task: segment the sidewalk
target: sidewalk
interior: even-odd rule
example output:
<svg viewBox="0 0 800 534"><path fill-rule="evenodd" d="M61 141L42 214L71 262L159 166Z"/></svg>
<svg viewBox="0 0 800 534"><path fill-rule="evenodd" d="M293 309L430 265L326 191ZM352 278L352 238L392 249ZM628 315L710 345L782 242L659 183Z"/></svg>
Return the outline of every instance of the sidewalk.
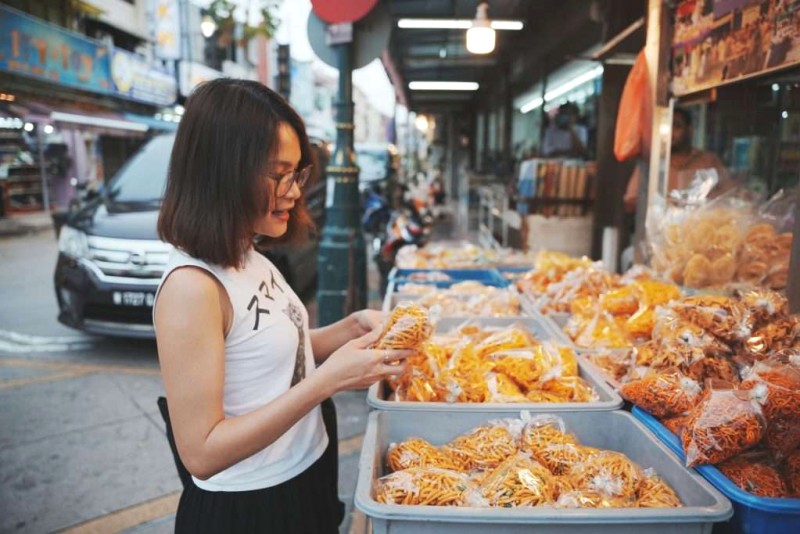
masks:
<svg viewBox="0 0 800 534"><path fill-rule="evenodd" d="M0 217L0 237L6 237L17 236L51 230L54 228L51 216L49 212L42 211L22 214L15 214L4 217Z"/></svg>

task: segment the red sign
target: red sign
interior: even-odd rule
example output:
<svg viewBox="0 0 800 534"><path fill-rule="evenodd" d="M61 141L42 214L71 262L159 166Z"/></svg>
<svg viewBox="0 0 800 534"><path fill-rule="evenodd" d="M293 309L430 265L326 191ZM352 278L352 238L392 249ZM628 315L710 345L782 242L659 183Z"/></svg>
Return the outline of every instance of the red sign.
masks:
<svg viewBox="0 0 800 534"><path fill-rule="evenodd" d="M320 19L328 23L338 23L355 22L361 19L369 13L379 1L377 0L311 0L313 11Z"/></svg>

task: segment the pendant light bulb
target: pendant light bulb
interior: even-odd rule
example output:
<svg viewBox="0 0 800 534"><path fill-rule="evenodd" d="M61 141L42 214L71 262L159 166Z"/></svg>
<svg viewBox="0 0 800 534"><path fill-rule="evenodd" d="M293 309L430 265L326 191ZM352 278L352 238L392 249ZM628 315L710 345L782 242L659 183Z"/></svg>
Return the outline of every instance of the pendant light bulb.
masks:
<svg viewBox="0 0 800 534"><path fill-rule="evenodd" d="M484 1L479 3L477 7L476 18L473 20L472 25L466 32L466 47L469 52L475 54L486 54L490 53L494 50L496 38L495 31L492 27L488 15L488 2Z"/></svg>

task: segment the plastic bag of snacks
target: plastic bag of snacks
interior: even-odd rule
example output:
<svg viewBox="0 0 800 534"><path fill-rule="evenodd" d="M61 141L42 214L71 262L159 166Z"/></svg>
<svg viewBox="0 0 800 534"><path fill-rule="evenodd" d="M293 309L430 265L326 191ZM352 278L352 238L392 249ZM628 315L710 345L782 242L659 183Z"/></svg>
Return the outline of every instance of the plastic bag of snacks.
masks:
<svg viewBox="0 0 800 534"><path fill-rule="evenodd" d="M410 438L398 444L394 443L390 445L386 458L387 465L394 471L399 471L405 469L419 467L433 467L457 471L461 471L461 465L447 454L425 440L420 438Z"/></svg>
<svg viewBox="0 0 800 534"><path fill-rule="evenodd" d="M634 500L637 496L637 490L644 476L641 468L622 454L614 451L603 451L590 455L585 461L573 468L572 475L575 486L582 490L598 492L607 496Z"/></svg>
<svg viewBox="0 0 800 534"><path fill-rule="evenodd" d="M469 506L484 507L528 507L551 503L555 502L556 492L556 486L553 475L543 466L523 453L517 453L509 457L495 468L483 479L478 487L470 491L465 497L465 501Z"/></svg>
<svg viewBox="0 0 800 534"><path fill-rule="evenodd" d="M519 437L521 429L521 421L517 420L508 419L491 421L487 424L477 427L469 433L459 436L444 446L442 450L449 454L463 466L465 470L494 468L519 450Z"/></svg>
<svg viewBox="0 0 800 534"><path fill-rule="evenodd" d="M591 455L600 453L600 450L572 443L550 443L539 447L533 451L534 458L547 468L550 472L557 476L565 476L570 474L574 466L580 464L588 459Z"/></svg>
<svg viewBox="0 0 800 534"><path fill-rule="evenodd" d="M574 509L581 508L599 509L602 508L627 508L635 506L636 502L632 499L620 497L609 496L603 493L595 491L577 490L572 490L560 494L555 504L556 508Z"/></svg>
<svg viewBox="0 0 800 534"><path fill-rule="evenodd" d="M800 498L800 449L796 449L784 459L783 466L783 475L788 487L791 497Z"/></svg>
<svg viewBox="0 0 800 534"><path fill-rule="evenodd" d="M682 503L672 488L650 469L644 471L645 476L640 483L638 490L638 498L635 504L641 508L664 508L681 507Z"/></svg>
<svg viewBox="0 0 800 534"><path fill-rule="evenodd" d="M757 445L763 438L766 426L759 405L750 399L748 392L732 389L731 384L708 382L702 399L689 413L681 438L683 449L686 456L686 466L691 467L703 464L718 464Z"/></svg>
<svg viewBox="0 0 800 534"><path fill-rule="evenodd" d="M400 303L394 309L382 333L375 346L378 349L400 349L417 350L431 336L433 329L428 310L413 303Z"/></svg>
<svg viewBox="0 0 800 534"><path fill-rule="evenodd" d="M664 426L674 434L679 437L681 436L687 420L688 420L688 415L680 415L678 416L670 417L665 419L661 421Z"/></svg>
<svg viewBox="0 0 800 534"><path fill-rule="evenodd" d="M742 389L751 391L751 396L761 405L767 424L765 439L766 446L780 455L786 455L800 445L800 369L790 364L771 359L756 362L746 375L741 385Z"/></svg>
<svg viewBox="0 0 800 534"><path fill-rule="evenodd" d="M698 208L673 206L659 218L655 213L648 220L648 235L653 252L652 265L657 272L679 285L695 288L724 285L733 281L738 273L737 256L746 231L754 217L754 204L738 197L738 193L734 192L722 196Z"/></svg>
<svg viewBox="0 0 800 534"><path fill-rule="evenodd" d="M576 437L571 434L566 432L566 427L564 421L559 417L545 414L530 417L525 421L521 436L521 450L536 455L538 451L549 445L556 444L569 444L578 445L579 443Z"/></svg>
<svg viewBox="0 0 800 534"><path fill-rule="evenodd" d="M742 341L747 339L751 336L754 323L754 319L747 308L733 297L705 295L689 297L673 302L670 306L681 318L694 324L724 341Z"/></svg>
<svg viewBox="0 0 800 534"><path fill-rule="evenodd" d="M661 371L652 371L642 379L628 382L620 386L620 394L627 400L641 407L658 418L663 418L683 414L694 406L701 392L701 386L694 380L685 376L678 369L672 368Z"/></svg>
<svg viewBox="0 0 800 534"><path fill-rule="evenodd" d="M718 465L718 469L734 483L742 489L754 495L762 497L788 497L789 493L781 476L777 470L770 465L766 454L757 452L738 455Z"/></svg>
<svg viewBox="0 0 800 534"><path fill-rule="evenodd" d="M463 504L463 494L473 486L465 473L430 467L401 470L380 478L375 482L375 498L377 502L391 504L445 506L457 506Z"/></svg>

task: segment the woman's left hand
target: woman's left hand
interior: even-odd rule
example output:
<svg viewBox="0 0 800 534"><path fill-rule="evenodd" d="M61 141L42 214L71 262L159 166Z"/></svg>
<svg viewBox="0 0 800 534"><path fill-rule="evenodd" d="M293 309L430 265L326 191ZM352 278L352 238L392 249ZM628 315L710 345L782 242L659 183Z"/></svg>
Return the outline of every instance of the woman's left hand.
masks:
<svg viewBox="0 0 800 534"><path fill-rule="evenodd" d="M372 331L372 330L381 328L385 317L384 313L380 311L368 309L364 309L353 313L352 317L356 320L357 330L355 337L356 338L360 337Z"/></svg>

